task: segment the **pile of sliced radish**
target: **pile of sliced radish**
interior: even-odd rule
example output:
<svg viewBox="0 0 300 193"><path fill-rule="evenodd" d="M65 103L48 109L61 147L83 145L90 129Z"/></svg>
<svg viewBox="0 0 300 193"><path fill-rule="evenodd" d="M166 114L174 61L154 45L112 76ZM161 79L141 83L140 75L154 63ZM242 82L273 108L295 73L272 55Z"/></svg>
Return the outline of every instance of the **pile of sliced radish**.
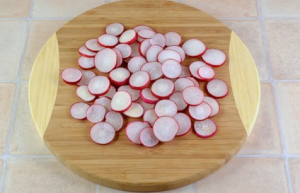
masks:
<svg viewBox="0 0 300 193"><path fill-rule="evenodd" d="M204 138L212 137L217 131L217 124L210 118L217 115L220 110L220 103L216 100L225 97L228 93L228 85L222 80L215 78L217 74L213 68L223 66L227 58L225 53L218 49L208 48L200 39L189 39L183 43L181 36L176 32L159 33L149 26L143 25L136 26L132 29L127 29L120 23L108 24L103 35L87 40L84 45L79 48L78 66L82 69L70 68L63 70L61 75L64 82L73 85L77 85L76 94L81 101L71 105L70 112L72 118L82 120L86 119L94 124L90 130L90 137L95 143L103 145L111 143L115 139L116 133L124 128L126 122L124 116L143 119L143 121L138 120L127 123L126 128L126 136L132 143L152 148L162 142L170 142L176 137L187 135L193 127L195 135ZM200 59L190 64L186 64L186 56ZM202 90L202 83L206 84Z"/></svg>

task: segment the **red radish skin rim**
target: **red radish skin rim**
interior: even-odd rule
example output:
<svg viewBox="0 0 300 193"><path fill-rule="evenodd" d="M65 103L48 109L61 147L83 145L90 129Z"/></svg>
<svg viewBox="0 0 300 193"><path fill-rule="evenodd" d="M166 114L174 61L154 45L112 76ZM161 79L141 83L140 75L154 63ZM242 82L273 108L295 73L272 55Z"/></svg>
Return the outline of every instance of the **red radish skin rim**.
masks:
<svg viewBox="0 0 300 193"><path fill-rule="evenodd" d="M99 122L101 123L97 123L92 126L90 130L90 137L93 142L99 145L107 145L111 143L113 140L114 142L115 136L115 130L114 133L113 137L109 142L102 144L103 143L99 143L93 140L91 136L92 129L93 129L95 125L100 124L106 124L113 128L114 129L112 125L108 123L104 122Z"/></svg>
<svg viewBox="0 0 300 193"><path fill-rule="evenodd" d="M140 132L145 128L151 127L151 125L147 122L137 121L133 121L129 123L128 123L125 129L126 131L125 133L128 140L134 144L141 145L143 144L141 143L137 143L133 141L132 140L128 135L128 129L129 131L128 127L132 124L136 123L145 124L142 126L144 127L138 128L142 130ZM138 138L139 140L139 137Z"/></svg>
<svg viewBox="0 0 300 193"><path fill-rule="evenodd" d="M119 43L129 44L129 45L134 43L137 39L137 33L133 30L126 30L128 31L124 31L121 35L119 39ZM127 36L125 35L129 36L129 38L124 36ZM128 34L131 33L133 34ZM124 38L126 39L123 39Z"/></svg>
<svg viewBox="0 0 300 193"><path fill-rule="evenodd" d="M195 121L194 123L194 130L196 135L201 138L209 138L215 135L218 129L217 130L217 125L216 124L213 120L209 119L207 119L203 121L208 121L208 120L212 122L215 126L215 128L214 132L213 132L209 135L200 135L196 130L196 128L195 124L197 124L197 122L203 122L201 121Z"/></svg>
<svg viewBox="0 0 300 193"><path fill-rule="evenodd" d="M205 59L205 54L202 55L202 58L205 63L213 67L219 67L223 66L226 62L227 60L225 52L221 51L223 50L213 49L207 49L206 52L208 51L209 53L209 50L217 50L223 53L225 57L224 61L221 63L217 64L213 64L207 61L207 59Z"/></svg>
<svg viewBox="0 0 300 193"><path fill-rule="evenodd" d="M140 141L141 141L143 146L151 148L155 146L159 143L159 141L155 136L152 128L144 128L141 132L140 137ZM151 146L147 146L149 145L144 143L146 142L143 143L142 136L147 130L151 130L153 135L153 138L154 136L156 140L157 139L155 143Z"/></svg>
<svg viewBox="0 0 300 193"><path fill-rule="evenodd" d="M226 82L222 81L224 80L218 79L214 79L210 81L206 84L206 89L209 94L210 95L214 98L216 99L220 99L226 97L228 94L229 90L227 85ZM220 96L216 96L209 91L208 87L210 82L215 80L218 80L223 82L225 85L227 89L227 91L224 95Z"/></svg>
<svg viewBox="0 0 300 193"><path fill-rule="evenodd" d="M141 104L134 102L132 102L131 106L125 111L122 113L125 115L132 118L137 118L142 117L145 111L143 106ZM136 111L140 111L139 114L136 113L136 112ZM137 109L132 109L132 108L136 108ZM133 114L135 113L137 114L134 115ZM129 112L132 111L134 112Z"/></svg>
<svg viewBox="0 0 300 193"><path fill-rule="evenodd" d="M110 82L108 78L104 76L97 76L93 77L89 82L88 85L88 89L91 94L96 96L100 96L104 95L108 93L111 86ZM101 91L103 92L97 93L93 92L91 89L92 80L93 82L95 78L96 80L96 78L99 79L100 77L104 79L102 80L101 81L101 82L105 80L106 82L107 80L107 86L106 90ZM101 87L103 88L103 83L101 86L98 87Z"/></svg>
<svg viewBox="0 0 300 193"><path fill-rule="evenodd" d="M111 35L117 36L117 37L121 35L124 31L125 28L124 27L121 23L113 23L109 24L106 26L105 33ZM118 25L118 27L121 27L120 33L119 31L117 34L113 34L110 32L107 31L112 29L107 29L113 25Z"/></svg>
<svg viewBox="0 0 300 193"><path fill-rule="evenodd" d="M178 133L179 128L179 124L178 123L174 118L166 116L161 116L163 117L159 117L154 123L153 126L153 130L155 135L159 140L163 142L167 142L171 141L175 138L177 133ZM166 141L164 140L159 139L159 137L157 137L157 135L155 131L156 131L155 127L159 120L160 121L161 119L165 119L166 118L171 119L175 121L174 123L178 124L177 125L177 131L175 133L173 138L169 140ZM168 126L170 125L170 121L169 124L168 124L164 126Z"/></svg>
<svg viewBox="0 0 300 193"><path fill-rule="evenodd" d="M203 101L204 97L204 93L203 92L200 88L196 87L189 87L185 88L182 94L183 94L183 98L186 103L187 104L191 106L196 106L200 105ZM192 100L196 99L200 99L195 103L192 103L188 97L191 94L198 94L192 96ZM194 92L191 92L191 90L194 90ZM201 91L197 93L196 92L196 91Z"/></svg>
<svg viewBox="0 0 300 193"><path fill-rule="evenodd" d="M174 84L171 80L165 79L159 79L157 80L152 84L151 89L152 94L156 97L160 99L166 99L170 97L174 92L175 88ZM158 83L159 85L158 81L166 81L164 80L171 81L168 83L172 83L172 90L170 90L170 92L165 95L159 95L159 94L154 92L153 89L154 89L153 87L157 85Z"/></svg>
<svg viewBox="0 0 300 193"><path fill-rule="evenodd" d="M84 70L88 70L94 68L95 66L94 58L92 58L81 56L80 58L79 56L78 63L79 67L83 69ZM86 62L83 60L88 60L88 62L93 62L91 63L93 64L88 67L83 67L85 66L81 63Z"/></svg>
<svg viewBox="0 0 300 193"><path fill-rule="evenodd" d="M167 61L166 59L162 65L162 71L164 75L168 78L172 79L174 78L178 78L180 75L182 71L182 69L180 63L175 60L171 59L167 59ZM171 65L172 65L176 68L178 69L171 69ZM173 75L174 76L170 76L170 72L171 74L173 70ZM176 74L174 71L177 70Z"/></svg>
<svg viewBox="0 0 300 193"><path fill-rule="evenodd" d="M122 54L118 49L114 48L113 47L113 52L114 50L117 56L117 60L116 64L117 62L116 67L120 67L122 65L123 61L123 55Z"/></svg>
<svg viewBox="0 0 300 193"><path fill-rule="evenodd" d="M146 57L147 50L153 45L150 44L150 40L148 39L146 39L140 43L139 47L139 51L140 55Z"/></svg>
<svg viewBox="0 0 300 193"><path fill-rule="evenodd" d="M113 35L108 34L104 34L102 35L97 39L100 46L108 48L114 48L118 43L118 38ZM104 43L103 41L108 40L106 39L111 38L112 43L107 44L107 42Z"/></svg>
<svg viewBox="0 0 300 193"><path fill-rule="evenodd" d="M177 114L178 110L177 104L173 101L168 99L163 99L165 100L161 100L156 104L154 110L155 108L155 113L157 117L165 117L163 116L173 117ZM166 109L169 108L171 108L171 103L173 106L175 111L171 113L170 112L169 110L167 113ZM163 103L169 103L168 106L164 105L160 108L160 105ZM161 113L160 111L165 111Z"/></svg>
<svg viewBox="0 0 300 193"><path fill-rule="evenodd" d="M157 61L162 64L165 60L169 59L173 59L180 63L182 62L182 59L179 53L173 50L162 50L157 56ZM163 57L163 54L166 54L168 51L168 54L173 54L173 57Z"/></svg>
<svg viewBox="0 0 300 193"><path fill-rule="evenodd" d="M214 80L215 74L214 70L210 67L208 67L202 66L204 67L200 67L197 71L198 76L203 80L208 81L212 80L213 78ZM211 68L212 72L213 70L213 75L212 76L208 78L201 76L201 70L205 70L207 68Z"/></svg>
<svg viewBox="0 0 300 193"><path fill-rule="evenodd" d="M61 74L61 76L64 82L68 84L74 85L80 82L82 78L83 75L81 71L75 68L66 68L68 69L64 69ZM77 75L79 75L79 77L73 81L69 82L71 81L65 80L64 75L66 73L71 73L67 71L69 71L70 70L75 70L77 72L81 72Z"/></svg>
<svg viewBox="0 0 300 193"><path fill-rule="evenodd" d="M142 29L144 30L139 30L138 32L138 36L145 39L149 39L155 37L156 34L157 33L152 30L146 29Z"/></svg>
<svg viewBox="0 0 300 193"><path fill-rule="evenodd" d="M121 131L124 126L124 119L121 113L116 112L112 111L110 111L106 113L105 118L105 122L106 122L112 125L113 126L116 132L117 132ZM116 119L118 118L112 118L112 120L109 120L111 119L107 117L111 114L113 114L111 113L115 114L121 118L121 125L120 123L118 128L116 128L114 127L115 125L113 124L119 123Z"/></svg>
<svg viewBox="0 0 300 193"><path fill-rule="evenodd" d="M192 125L192 123L189 117L189 116L184 113L177 113L173 118L176 120L179 126L179 128L177 135L176 133L176 137L180 137L185 135L189 133L191 129ZM189 121L188 122L188 130L187 128L186 132L182 133L183 134L178 134L180 132L181 126L179 120L178 120L180 115L186 116L185 119L186 117ZM185 123L187 122L182 122Z"/></svg>
<svg viewBox="0 0 300 193"><path fill-rule="evenodd" d="M116 92L111 100L111 109L116 112L123 112L129 109L132 103L131 95L127 92L125 91L119 91L117 92ZM123 92L127 93L130 98L130 103L126 107L122 109L118 109L118 110L115 108L113 108L113 102L114 96L118 93L119 95L119 92Z"/></svg>
<svg viewBox="0 0 300 193"><path fill-rule="evenodd" d="M87 110L87 120L92 123L96 123L101 122L103 121L106 114L106 110L104 106L98 104L94 104L90 106ZM95 107L96 106L102 108L103 111L102 112L103 116L99 118L101 119L99 121L89 120L91 119L89 115L90 108L91 109ZM100 115L98 114L102 115L98 112L97 114Z"/></svg>
<svg viewBox="0 0 300 193"><path fill-rule="evenodd" d="M125 85L128 81L130 76L130 72L127 69L123 68L117 68L113 70L109 73L109 77L108 75L110 81L112 82L110 83L116 86L120 86ZM115 73L119 73L115 71L121 71L119 70L123 70L124 73L126 73L124 78L123 76L122 79L123 80L115 80L115 78L113 78L114 74ZM118 76L120 75L115 75Z"/></svg>
<svg viewBox="0 0 300 193"><path fill-rule="evenodd" d="M93 52L87 49L85 46L81 46L79 49L78 53L82 56L90 58L96 57L95 56L97 52Z"/></svg>
<svg viewBox="0 0 300 193"><path fill-rule="evenodd" d="M87 49L93 52L97 52L105 48L99 45L101 44L99 44L97 39L90 39L86 41L85 46ZM98 48L94 49L92 48L92 46L96 46ZM96 45L89 45L89 43L94 44Z"/></svg>
<svg viewBox="0 0 300 193"><path fill-rule="evenodd" d="M95 96L89 93L87 85L81 85L83 86L78 86L78 88L76 90L76 95L82 100L88 102L93 101L95 98ZM80 93L81 92L82 92L82 91L86 93L86 95L85 96ZM82 90L79 89L85 89L81 91ZM89 99L86 99L87 98Z"/></svg>
<svg viewBox="0 0 300 193"><path fill-rule="evenodd" d="M142 90L141 91L139 94L140 98L146 103L150 104L154 104L158 102L160 100L154 96L151 92L151 89L150 88L146 88ZM150 98L145 95L153 95L149 97L152 97Z"/></svg>
<svg viewBox="0 0 300 193"><path fill-rule="evenodd" d="M172 50L178 52L180 54L182 62L185 60L185 55L186 55L183 49L181 48L183 47L177 46L170 46L164 49L168 50Z"/></svg>
<svg viewBox="0 0 300 193"><path fill-rule="evenodd" d="M212 110L211 106L207 103L205 102L203 102L199 105L202 105L204 103L210 108L210 112L207 116L202 119L199 119L193 116L192 113L190 113L191 110L189 109L194 108L198 106L189 106L189 107L188 111L190 116L195 120L198 121L202 121L208 118L211 114Z"/></svg>
<svg viewBox="0 0 300 193"><path fill-rule="evenodd" d="M149 73L144 71L138 71L134 73L133 73L130 78L129 81L129 85L132 89L141 90L145 88L150 84L151 78ZM142 73L144 74L141 76L145 76L146 80L146 82L144 84L140 85L134 85L133 82L133 77L134 79L136 75L137 77L137 73L141 74Z"/></svg>
<svg viewBox="0 0 300 193"><path fill-rule="evenodd" d="M218 114L220 110L220 106L219 102L215 99L214 98L205 96L203 100L203 101L207 103L211 106L212 110L212 112L210 116L211 117L213 117ZM214 101L213 103L217 104L217 109L213 107L213 104L212 106L211 101L209 103L209 99L210 100ZM215 113L214 110L214 109L216 109Z"/></svg>
<svg viewBox="0 0 300 193"><path fill-rule="evenodd" d="M69 110L71 115L74 119L82 120L86 119L86 113L86 112L89 107L89 105L85 103L81 102L76 102L78 103L75 103L71 105ZM76 107L74 106L78 106L76 105L82 105L85 107L83 108L81 113L84 113L85 115L84 117L76 117L78 116L74 117L76 116L72 113L72 109ZM75 110L76 113L78 113L78 110Z"/></svg>

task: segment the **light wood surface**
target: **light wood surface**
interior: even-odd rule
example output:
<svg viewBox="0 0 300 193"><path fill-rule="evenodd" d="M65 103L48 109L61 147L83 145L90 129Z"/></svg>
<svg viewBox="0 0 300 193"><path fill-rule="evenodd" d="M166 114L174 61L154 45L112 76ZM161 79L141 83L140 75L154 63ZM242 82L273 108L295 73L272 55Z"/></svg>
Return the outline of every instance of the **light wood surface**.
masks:
<svg viewBox="0 0 300 193"><path fill-rule="evenodd" d="M59 66L58 76L64 68L77 67L78 49L86 40L97 37L102 34L106 25L113 22L122 22L128 29L140 24L146 24L154 28L159 32L175 31L180 33L184 41L190 38L199 38L210 48L217 48L223 50L230 59L230 73L235 73L236 66L238 74L229 74L229 62L220 68L216 68L216 77L223 79L229 86L229 93L227 97L219 100L221 107L220 113L212 119L218 124L218 132L214 137L207 139L200 139L192 132L183 137L177 138L171 142L158 145L154 148L148 148L132 144L126 137L124 129L119 132L115 141L109 145L105 146L96 145L89 139L89 130L92 125L86 121L80 121L72 119L69 113L69 108L72 103L79 101L75 93L76 87L65 84L60 78L57 87L57 97L55 88L48 92L49 85L55 86L55 78L53 84L43 79L50 70L43 69L51 67L49 62L37 62L40 60L44 61L50 50L40 53L34 66L30 81L30 104L34 121L47 146L60 161L73 171L94 182L117 189L132 191L158 191L171 189L183 186L201 179L215 171L227 162L239 149L244 142L255 120L259 102L245 97L246 93L240 94L240 88L231 82L233 78L246 87L250 95L255 94L254 99L259 98L259 84L252 85L251 81L259 82L254 63L244 61L251 61L251 56L246 50L242 42L238 39L230 40L234 35L226 26L210 16L194 8L173 2L158 0L130 0L107 4L91 10L73 19L56 33L60 52L52 55L59 55L59 62L54 66ZM37 112L49 112L52 103L38 103L39 97L46 96L45 92L55 100L52 115L48 124L47 114ZM243 126L235 101L238 97L240 114L247 129ZM183 65L188 65L193 61L200 60L187 58ZM243 56L232 59L231 54L238 54L242 52ZM239 68L238 65L253 65L248 68ZM246 114L248 107L245 103L249 103L252 109ZM42 50L51 45L51 38ZM203 89L205 84L200 81L200 85ZM44 87L36 86L43 82ZM34 74L39 74L40 79L32 78L39 76ZM126 121L136 120L138 119L126 119ZM230 86L234 86L234 93ZM94 70L98 75L102 74Z"/></svg>

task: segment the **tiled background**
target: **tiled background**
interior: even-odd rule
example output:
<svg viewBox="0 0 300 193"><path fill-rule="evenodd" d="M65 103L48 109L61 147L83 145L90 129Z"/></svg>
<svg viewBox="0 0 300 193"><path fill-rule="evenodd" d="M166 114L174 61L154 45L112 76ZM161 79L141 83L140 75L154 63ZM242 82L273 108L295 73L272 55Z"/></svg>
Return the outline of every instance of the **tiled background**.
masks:
<svg viewBox="0 0 300 193"><path fill-rule="evenodd" d="M260 77L262 94L260 112L253 132L242 149L229 163L213 174L203 180L191 185L176 190L168 191L168 193L254 193L300 193L300 61L300 0L178 0L178 2L187 4L198 8L218 18L238 34L250 50L256 62ZM35 58L42 46L50 36L53 33L69 20L81 13L92 8L110 2L106 0L89 0L84 2L80 0L0 0L0 110L0 175L0 192L7 193L59 193L117 193L122 192L96 185L74 174L63 166L51 155L38 136L30 116L27 93L29 74Z"/></svg>

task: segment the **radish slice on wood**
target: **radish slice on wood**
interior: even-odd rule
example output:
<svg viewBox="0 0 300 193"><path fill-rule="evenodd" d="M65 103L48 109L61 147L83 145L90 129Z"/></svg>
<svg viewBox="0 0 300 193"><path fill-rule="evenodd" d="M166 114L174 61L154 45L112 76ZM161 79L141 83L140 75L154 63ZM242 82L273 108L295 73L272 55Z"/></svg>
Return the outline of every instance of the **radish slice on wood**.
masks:
<svg viewBox="0 0 300 193"><path fill-rule="evenodd" d="M160 141L164 142L168 142L174 139L174 138L178 132L179 128L179 124L178 123L174 118L165 116L166 117L161 117L156 120L153 126L153 130L155 135Z"/></svg>
<svg viewBox="0 0 300 193"><path fill-rule="evenodd" d="M165 99L166 100L160 100L155 106L155 112L158 117L167 116L173 117L177 112L177 106L173 101Z"/></svg>
<svg viewBox="0 0 300 193"><path fill-rule="evenodd" d="M151 128L144 128L141 132L140 136L140 140L143 145L147 147L152 147L156 146L159 142L159 141L154 134L153 129Z"/></svg>
<svg viewBox="0 0 300 193"><path fill-rule="evenodd" d="M132 102L131 97L129 93L125 91L119 91L115 93L111 101L111 109L117 112L123 112L127 110L131 106Z"/></svg>
<svg viewBox="0 0 300 193"><path fill-rule="evenodd" d="M221 66L225 63L226 59L226 56L224 52L220 50L216 49L207 49L207 51L202 56L203 61L209 65L214 66L212 67L217 67Z"/></svg>
<svg viewBox="0 0 300 193"><path fill-rule="evenodd" d="M132 50L131 57L140 56L139 50L139 46L140 44L136 42L135 42L130 45L130 46Z"/></svg>
<svg viewBox="0 0 300 193"><path fill-rule="evenodd" d="M114 97L113 96L116 92L116 88L113 86L111 86L108 92L109 93L107 93L104 95L103 96L110 98Z"/></svg>
<svg viewBox="0 0 300 193"><path fill-rule="evenodd" d="M175 92L175 94L174 92L170 98L170 100L171 100L177 105L178 111L182 111L186 109L187 105L183 98L183 97L181 92Z"/></svg>
<svg viewBox="0 0 300 193"><path fill-rule="evenodd" d="M205 102L203 102L199 105L195 106L189 106L189 113L192 118L199 121L204 120L210 116L212 112L212 108Z"/></svg>
<svg viewBox="0 0 300 193"><path fill-rule="evenodd" d="M102 105L106 110L107 111L111 111L111 99L104 96L101 96L101 97L95 100L94 104Z"/></svg>
<svg viewBox="0 0 300 193"><path fill-rule="evenodd" d="M62 75L61 75L64 82L68 84L76 84L80 82L82 78L83 75L81 71L75 68L70 68L63 70Z"/></svg>
<svg viewBox="0 0 300 193"><path fill-rule="evenodd" d="M99 44L97 39L92 39L88 40L85 44L85 47L89 50L93 52L97 52L105 48L99 45L101 44Z"/></svg>
<svg viewBox="0 0 300 193"><path fill-rule="evenodd" d="M196 62L191 63L189 67L189 70L192 76L196 78L201 80L201 79L198 74L198 69L201 67L207 66L209 67L208 65L203 62L199 61L194 61Z"/></svg>
<svg viewBox="0 0 300 193"><path fill-rule="evenodd" d="M140 138L141 131L145 128L147 128L151 127L149 123L148 122L134 121L135 122L130 122L126 127L126 135L127 137L132 143L137 144L142 144Z"/></svg>
<svg viewBox="0 0 300 193"><path fill-rule="evenodd" d="M113 140L115 137L115 130L111 124L104 122L99 122L101 123L97 123L91 128L90 132L90 136L93 141L98 144L103 145L108 144L113 141Z"/></svg>
<svg viewBox="0 0 300 193"><path fill-rule="evenodd" d="M199 83L195 78L191 77L185 77L190 80L194 83L194 86L198 88L200 87Z"/></svg>
<svg viewBox="0 0 300 193"><path fill-rule="evenodd" d="M181 66L182 70L182 71L179 77L182 78L188 77L191 76L190 71L189 73L189 68L186 66Z"/></svg>
<svg viewBox="0 0 300 193"><path fill-rule="evenodd" d="M185 53L183 49L181 47L177 46L171 46L164 49L168 50L172 50L175 51L179 53L181 57L181 60L184 61L185 59Z"/></svg>
<svg viewBox="0 0 300 193"><path fill-rule="evenodd" d="M158 79L152 84L151 89L152 94L156 97L161 99L165 99L169 97L173 94L174 90L175 87L173 82L171 80L165 79Z"/></svg>
<svg viewBox="0 0 300 193"><path fill-rule="evenodd" d="M87 110L87 120L91 122L92 123L97 123L102 121L103 120L106 113L106 109L101 105L93 104L95 105L91 105Z"/></svg>
<svg viewBox="0 0 300 193"><path fill-rule="evenodd" d="M129 85L122 85L124 86L119 87L118 91L125 91L129 93L133 102L137 101L139 98L139 96L140 90L136 90L132 89Z"/></svg>
<svg viewBox="0 0 300 193"><path fill-rule="evenodd" d="M109 91L111 84L110 86L110 82L108 78L104 76L96 76L90 80L88 84L88 88L90 93L96 96L104 95Z"/></svg>
<svg viewBox="0 0 300 193"><path fill-rule="evenodd" d="M144 109L141 104L134 102L133 102L129 108L129 109L123 112L124 114L125 115L129 117L136 118L141 117L144 113Z"/></svg>
<svg viewBox="0 0 300 193"><path fill-rule="evenodd" d="M217 127L215 123L215 122L210 119L207 119L203 121L195 121L194 124L194 130L197 136L201 137L202 138L208 138L213 136L217 131Z"/></svg>
<svg viewBox="0 0 300 193"><path fill-rule="evenodd" d="M106 122L112 125L114 128L116 132L122 129L124 122L123 118L121 114L113 111L109 111L106 115L105 118L105 122Z"/></svg>
<svg viewBox="0 0 300 193"><path fill-rule="evenodd" d="M95 57L95 65L96 67L100 72L107 73L109 72L116 67L117 63L117 54L114 50L109 48L105 48L105 49L100 50Z"/></svg>
<svg viewBox="0 0 300 193"><path fill-rule="evenodd" d="M182 136L187 134L191 129L191 124L192 126L190 118L185 114L183 113L177 113L174 117L174 119L178 122L179 126L179 129L176 135L177 136Z"/></svg>
<svg viewBox="0 0 300 193"><path fill-rule="evenodd" d="M156 34L157 33L152 30L147 29L143 29L143 30L138 31L138 36L142 38L148 39L153 38Z"/></svg>
<svg viewBox="0 0 300 193"><path fill-rule="evenodd" d="M133 30L136 30L134 31L139 32L141 30L150 30L154 31L151 27L144 25L139 25L133 28Z"/></svg>
<svg viewBox="0 0 300 193"><path fill-rule="evenodd" d="M155 104L150 104L146 103L141 99L140 98L137 102L142 105L145 111L150 110L148 109L153 109L155 106Z"/></svg>
<svg viewBox="0 0 300 193"><path fill-rule="evenodd" d="M214 79L210 81L209 81L206 86L206 88L209 94L215 98L221 98L225 97L228 93L228 88L227 84L223 81L219 79Z"/></svg>
<svg viewBox="0 0 300 193"><path fill-rule="evenodd" d="M206 97L208 96L204 97L204 102L208 103L211 107L212 108L212 112L210 116L211 117L216 116L214 115L218 114L219 110L220 110L220 106L217 100L211 97Z"/></svg>
<svg viewBox="0 0 300 193"><path fill-rule="evenodd" d="M144 71L138 71L134 73L133 73L130 78L129 80L129 84L132 89L140 90L146 88L149 84L151 80L149 73Z"/></svg>
<svg viewBox="0 0 300 193"><path fill-rule="evenodd" d="M200 67L197 71L198 74L200 78L207 81L212 80L215 76L215 71L210 67L203 66L205 67Z"/></svg>
<svg viewBox="0 0 300 193"><path fill-rule="evenodd" d="M162 77L163 75L162 69L162 65L160 63L156 62L151 62L144 64L141 68L140 70L148 72L150 75L151 80L155 80Z"/></svg>
<svg viewBox="0 0 300 193"><path fill-rule="evenodd" d="M118 49L114 48L112 49L116 52L117 58L117 62L116 67L118 67L122 65L123 61L123 57L121 53Z"/></svg>
<svg viewBox="0 0 300 193"><path fill-rule="evenodd" d="M137 38L137 34L134 30L130 29L131 30L128 30L122 33L122 34L119 39L119 42L122 43L127 44L131 44L135 42Z"/></svg>
<svg viewBox="0 0 300 193"><path fill-rule="evenodd" d="M78 59L78 63L80 67L81 68L85 70L90 69L95 67L94 58L90 58L82 56Z"/></svg>
<svg viewBox="0 0 300 193"><path fill-rule="evenodd" d="M87 113L86 115L87 110L89 107L89 105L85 103L81 102L77 102L79 103L75 103L70 107L70 111L71 115L73 118L81 120L86 119Z"/></svg>
<svg viewBox="0 0 300 193"><path fill-rule="evenodd" d="M154 109L149 109L146 111L145 112L143 116L143 120L149 122L153 127L153 125L155 121L158 117L156 116L155 111Z"/></svg>
<svg viewBox="0 0 300 193"><path fill-rule="evenodd" d="M151 40L148 39L144 40L144 41L140 43L140 45L139 49L140 55L145 56L146 56L147 49L148 50L151 46L150 41Z"/></svg>
<svg viewBox="0 0 300 193"><path fill-rule="evenodd" d="M95 99L95 96L89 93L88 88L88 86L84 85L80 86L79 86L76 91L77 96L84 101L89 102L87 101L91 101Z"/></svg>
<svg viewBox="0 0 300 193"><path fill-rule="evenodd" d="M171 59L167 59L169 60L165 60L162 65L162 71L164 75L168 78L174 79L172 78L178 78L182 71L182 69L180 63L175 60Z"/></svg>
<svg viewBox="0 0 300 193"><path fill-rule="evenodd" d="M179 78L174 82L175 88L175 92L180 91L178 92L183 92L185 88L192 86L194 86L194 83L190 80L186 78Z"/></svg>
<svg viewBox="0 0 300 193"><path fill-rule="evenodd" d="M189 105L194 106L198 105L203 101L204 95L203 93L199 88L195 87L186 87L188 88L184 89L183 94L183 98L185 102Z"/></svg>
<svg viewBox="0 0 300 193"><path fill-rule="evenodd" d="M108 34L104 34L99 37L98 38L98 42L100 45L101 46L108 48L112 48L116 46L118 42L118 38L113 35Z"/></svg>
<svg viewBox="0 0 300 193"><path fill-rule="evenodd" d="M140 43L144 41L145 40L147 40L138 36L137 40L136 41Z"/></svg>
<svg viewBox="0 0 300 193"><path fill-rule="evenodd" d="M161 46L157 45L153 45L150 47L149 48L146 53L146 57L148 62L157 62L157 58L158 54L164 49Z"/></svg>
<svg viewBox="0 0 300 193"><path fill-rule="evenodd" d="M106 28L105 32L107 33L105 34L115 35L113 36L118 36L122 34L124 30L124 26L122 24L118 23L111 23L113 24L109 24Z"/></svg>
<svg viewBox="0 0 300 193"><path fill-rule="evenodd" d="M117 68L113 70L109 73L109 78L112 84L118 86L120 86L126 84L128 81L130 76L130 72L127 69L123 68Z"/></svg>
<svg viewBox="0 0 300 193"><path fill-rule="evenodd" d="M82 78L79 83L77 83L78 86L87 85L88 85L88 83L92 78L96 76L97 75L93 72L91 71L87 71L83 70L81 71L82 73Z"/></svg>
<svg viewBox="0 0 300 193"><path fill-rule="evenodd" d="M146 59L144 57L140 56L136 56L132 58L131 58L128 63L128 70L133 73L139 71L140 71L141 67L146 63L147 63Z"/></svg>
<svg viewBox="0 0 300 193"><path fill-rule="evenodd" d="M158 45L162 47L165 47L166 43L166 41L165 36L159 33L158 32L155 36L150 39L151 46L152 45Z"/></svg>
<svg viewBox="0 0 300 193"><path fill-rule="evenodd" d="M195 39L190 39L186 41L182 46L182 47L184 50L186 54L187 55L191 57L196 57L200 56L205 53L206 49L206 47L204 43L199 40Z"/></svg>
<svg viewBox="0 0 300 193"><path fill-rule="evenodd" d="M158 57L157 59L159 63L160 61L161 65L165 60L170 59L176 60L177 62L181 63L182 60L180 54L178 52L171 50L164 50L160 52L157 57Z"/></svg>
<svg viewBox="0 0 300 193"><path fill-rule="evenodd" d="M94 52L89 50L84 46L81 46L79 49L79 53L81 56L93 58L96 54L98 52Z"/></svg>
<svg viewBox="0 0 300 193"><path fill-rule="evenodd" d="M176 32L167 32L165 35L166 41L166 45L169 46L176 46L180 45L181 41L181 36Z"/></svg>
<svg viewBox="0 0 300 193"><path fill-rule="evenodd" d="M121 53L123 57L123 59L129 58L131 56L132 52L132 48L127 44L118 44L115 48L119 50Z"/></svg>
<svg viewBox="0 0 300 193"><path fill-rule="evenodd" d="M144 88L140 93L140 98L145 102L151 104L156 104L154 103L158 102L159 99L154 96L151 92L151 89L149 88Z"/></svg>

